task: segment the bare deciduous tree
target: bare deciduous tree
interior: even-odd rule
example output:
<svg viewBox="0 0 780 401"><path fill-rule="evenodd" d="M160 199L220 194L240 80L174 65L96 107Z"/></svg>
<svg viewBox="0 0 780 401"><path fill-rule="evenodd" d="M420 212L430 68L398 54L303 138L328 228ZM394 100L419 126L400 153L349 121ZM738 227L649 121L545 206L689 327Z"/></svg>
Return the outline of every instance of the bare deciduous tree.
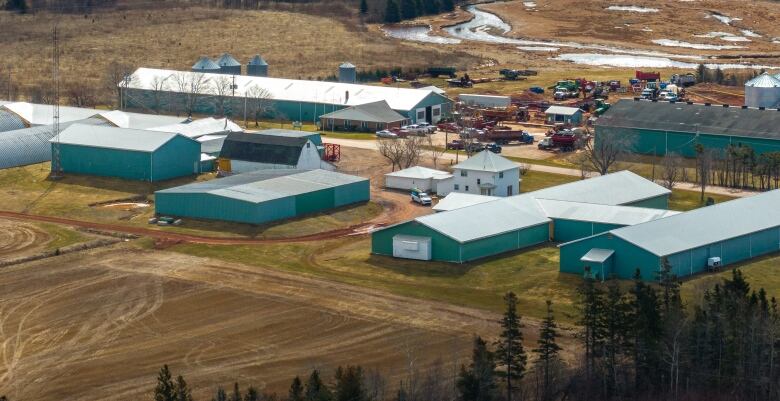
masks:
<svg viewBox="0 0 780 401"><path fill-rule="evenodd" d="M183 96L182 111L189 116L191 116L197 103L199 97L204 93L208 93L208 81L203 73L189 72L181 72L173 75L174 83L178 92Z"/></svg>
<svg viewBox="0 0 780 401"><path fill-rule="evenodd" d="M247 124L247 112L250 112L254 117L255 128L259 125L259 118L264 115L269 116L273 114L274 108L273 98L271 92L264 88L255 85L247 89L245 93L246 110L245 111L244 120L245 127Z"/></svg>
<svg viewBox="0 0 780 401"><path fill-rule="evenodd" d="M94 89L79 82L73 81L66 85L64 92L69 104L76 107L88 107L86 108L94 107L97 103L97 97Z"/></svg>
<svg viewBox="0 0 780 401"><path fill-rule="evenodd" d="M427 147L434 165L434 168L438 168L438 162L445 152L446 149L441 147L437 147L434 140L434 135L426 135L425 139L426 147Z"/></svg>
<svg viewBox="0 0 780 401"><path fill-rule="evenodd" d="M588 141L584 144L584 155L590 168L602 175L607 174L616 162L620 159L622 155L629 151L631 146L631 142L627 137L614 133L602 133L592 140Z"/></svg>
<svg viewBox="0 0 780 401"><path fill-rule="evenodd" d="M169 90L169 77L165 77L155 76L150 83L151 87L152 101L153 101L152 108L155 112L159 113L160 109L162 105L162 98L164 93Z"/></svg>
<svg viewBox="0 0 780 401"><path fill-rule="evenodd" d="M216 114L220 116L225 116L225 104L227 97L232 91L232 80L226 76L220 76L212 80L211 87L212 94L214 95L214 102L216 110Z"/></svg>
<svg viewBox="0 0 780 401"><path fill-rule="evenodd" d="M403 155L402 162L403 168L408 168L419 163L424 151L425 138L417 136L412 136L400 141L403 145Z"/></svg>
<svg viewBox="0 0 780 401"><path fill-rule="evenodd" d="M121 63L113 60L107 67L105 77L105 82L106 90L114 93L115 95L116 107L120 109L124 107L122 99L122 90L128 87L134 78L132 65Z"/></svg>
<svg viewBox="0 0 780 401"><path fill-rule="evenodd" d="M661 162L661 170L663 185L671 191L681 178L681 172L684 167L682 157L674 152L668 152L663 158Z"/></svg>
<svg viewBox="0 0 780 401"><path fill-rule="evenodd" d="M395 171L397 165L400 170L401 168L405 152L402 140L387 138L379 138L377 142L377 149L380 154L390 162L392 171Z"/></svg>
<svg viewBox="0 0 780 401"><path fill-rule="evenodd" d="M700 144L696 144L695 149L697 156L697 162L696 169L701 191L700 194L701 195L700 200L703 204L706 188L709 182L709 178L711 170L713 157L711 150L706 148Z"/></svg>

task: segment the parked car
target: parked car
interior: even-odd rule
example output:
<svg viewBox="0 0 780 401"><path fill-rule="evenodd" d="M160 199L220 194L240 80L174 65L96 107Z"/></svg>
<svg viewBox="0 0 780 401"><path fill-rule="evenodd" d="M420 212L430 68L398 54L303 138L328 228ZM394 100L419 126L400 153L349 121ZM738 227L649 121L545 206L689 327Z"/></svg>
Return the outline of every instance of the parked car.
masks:
<svg viewBox="0 0 780 401"><path fill-rule="evenodd" d="M658 98L660 100L672 101L676 101L678 100L678 96L672 92L668 92L664 91L664 92L659 93Z"/></svg>
<svg viewBox="0 0 780 401"><path fill-rule="evenodd" d="M538 86L534 86L534 87L529 88L529 91L533 93L540 94L544 94L545 91L544 88Z"/></svg>
<svg viewBox="0 0 780 401"><path fill-rule="evenodd" d="M428 134L432 134L435 133L436 129L436 126L426 122L422 122L417 124L420 129L426 129Z"/></svg>
<svg viewBox="0 0 780 401"><path fill-rule="evenodd" d="M464 149L464 145L463 141L459 140L454 140L446 144L446 149L450 150L462 150Z"/></svg>
<svg viewBox="0 0 780 401"><path fill-rule="evenodd" d="M420 136L424 135L428 133L428 129L424 127L422 127L418 124L409 124L411 125L402 126L401 129L406 131L411 135L415 135Z"/></svg>
<svg viewBox="0 0 780 401"><path fill-rule="evenodd" d="M412 189L411 194L411 200L424 206L432 205L432 200L430 196L425 192L418 189Z"/></svg>
<svg viewBox="0 0 780 401"><path fill-rule="evenodd" d="M390 138L394 139L399 137L399 135L391 131L387 130L376 131L376 136L380 138Z"/></svg>

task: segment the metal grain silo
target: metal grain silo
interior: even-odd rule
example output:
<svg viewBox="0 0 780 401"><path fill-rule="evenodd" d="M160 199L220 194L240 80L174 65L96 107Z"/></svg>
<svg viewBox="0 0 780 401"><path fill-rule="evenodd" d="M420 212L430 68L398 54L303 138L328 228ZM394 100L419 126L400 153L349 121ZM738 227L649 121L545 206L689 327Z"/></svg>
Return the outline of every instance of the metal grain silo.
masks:
<svg viewBox="0 0 780 401"><path fill-rule="evenodd" d="M234 58L228 53L224 53L216 62L220 69L220 72L224 74L237 75L241 75L241 64Z"/></svg>
<svg viewBox="0 0 780 401"><path fill-rule="evenodd" d="M766 73L764 73L759 76L749 81L745 85L745 105L751 107L759 107L774 108L780 106L780 79L774 77Z"/></svg>
<svg viewBox="0 0 780 401"><path fill-rule="evenodd" d="M212 60L208 57L202 56L192 67L192 71L196 72L213 73L220 73L220 67Z"/></svg>
<svg viewBox="0 0 780 401"><path fill-rule="evenodd" d="M268 63L259 55L255 55L249 62L247 65L247 75L253 76L264 77L268 77Z"/></svg>
<svg viewBox="0 0 780 401"><path fill-rule="evenodd" d="M357 79L356 67L352 63L346 62L339 66L339 82L346 83L356 83Z"/></svg>

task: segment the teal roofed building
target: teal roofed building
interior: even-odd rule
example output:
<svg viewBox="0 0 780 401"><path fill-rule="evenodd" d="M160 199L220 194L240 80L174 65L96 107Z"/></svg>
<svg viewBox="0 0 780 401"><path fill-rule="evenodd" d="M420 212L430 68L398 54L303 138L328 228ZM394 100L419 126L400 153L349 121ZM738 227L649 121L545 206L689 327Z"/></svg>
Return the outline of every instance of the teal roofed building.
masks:
<svg viewBox="0 0 780 401"><path fill-rule="evenodd" d="M163 215L201 219L229 221L251 224L259 224L311 214L370 200L369 179L325 170L279 170L260 170L208 181L195 183L155 192L155 210L158 215Z"/></svg>

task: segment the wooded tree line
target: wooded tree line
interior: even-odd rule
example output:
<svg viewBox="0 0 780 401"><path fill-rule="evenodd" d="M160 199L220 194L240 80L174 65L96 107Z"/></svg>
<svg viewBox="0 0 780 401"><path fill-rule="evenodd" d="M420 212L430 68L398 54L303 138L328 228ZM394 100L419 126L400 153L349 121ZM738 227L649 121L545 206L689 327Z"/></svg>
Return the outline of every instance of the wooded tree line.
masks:
<svg viewBox="0 0 780 401"><path fill-rule="evenodd" d="M697 83L714 83L729 86L743 86L748 81L767 71L764 70L757 71L753 69L739 70L726 73L719 68L713 69L709 69L703 64L699 64L696 71Z"/></svg>
<svg viewBox="0 0 780 401"><path fill-rule="evenodd" d="M104 8L113 8L118 4L118 0L6 0L6 10L22 13L43 11L69 13L89 13Z"/></svg>
<svg viewBox="0 0 780 401"><path fill-rule="evenodd" d="M456 372L449 372L440 361L424 374L411 374L392 392L388 392L388 382L376 371L367 372L359 366L339 367L329 385L315 368L307 378L294 377L286 395L263 394L251 387L243 393L235 383L232 392L217 388L212 401L385 401L500 401L529 400L546 401L569 400L780 400L780 373L778 358L780 351L780 311L777 300L762 289L752 290L739 270L702 293L692 305L684 304L680 292L680 282L671 272L668 262L664 261L656 283L646 283L638 278L629 286L613 281L604 284L586 276L579 290L579 344L575 363L566 364L560 356L559 331L549 300L545 317L540 323L535 347L529 352L525 349L522 319L517 308L517 297L511 292L504 297L506 309L500 322L501 332L493 343L478 336L474 338L470 360ZM181 376L174 380L166 365L159 373L154 401L193 401L188 385Z"/></svg>

